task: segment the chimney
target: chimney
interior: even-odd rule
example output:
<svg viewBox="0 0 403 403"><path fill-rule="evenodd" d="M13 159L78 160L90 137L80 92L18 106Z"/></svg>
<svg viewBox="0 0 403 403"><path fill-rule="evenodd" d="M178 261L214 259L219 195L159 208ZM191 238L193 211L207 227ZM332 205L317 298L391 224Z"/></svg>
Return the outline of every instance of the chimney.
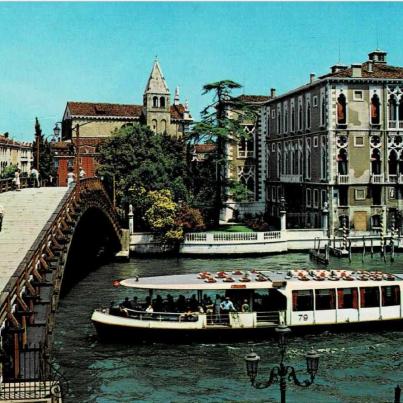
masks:
<svg viewBox="0 0 403 403"><path fill-rule="evenodd" d="M4 135L5 138L9 138L9 133L7 132L5 132Z"/></svg>
<svg viewBox="0 0 403 403"><path fill-rule="evenodd" d="M337 73L340 71L344 70L348 68L348 66L339 64L335 64L337 65L334 65L330 67L331 71L332 74Z"/></svg>
<svg viewBox="0 0 403 403"><path fill-rule="evenodd" d="M179 105L180 100L179 95L179 87L177 86L175 90L174 103L174 105Z"/></svg>
<svg viewBox="0 0 403 403"><path fill-rule="evenodd" d="M352 77L355 78L361 78L362 76L362 68L361 64L353 64L351 65L352 71Z"/></svg>
<svg viewBox="0 0 403 403"><path fill-rule="evenodd" d="M368 67L367 71L370 73L374 72L373 71L373 61L369 61L368 63Z"/></svg>
<svg viewBox="0 0 403 403"><path fill-rule="evenodd" d="M276 90L275 88L271 88L270 92L270 96L271 98L275 98L276 96Z"/></svg>
<svg viewBox="0 0 403 403"><path fill-rule="evenodd" d="M386 64L387 62L386 60L387 52L382 51L378 49L375 49L377 50L371 52L368 54L369 60L375 63L379 63Z"/></svg>
<svg viewBox="0 0 403 403"><path fill-rule="evenodd" d="M315 80L315 73L310 73L310 83L312 84Z"/></svg>

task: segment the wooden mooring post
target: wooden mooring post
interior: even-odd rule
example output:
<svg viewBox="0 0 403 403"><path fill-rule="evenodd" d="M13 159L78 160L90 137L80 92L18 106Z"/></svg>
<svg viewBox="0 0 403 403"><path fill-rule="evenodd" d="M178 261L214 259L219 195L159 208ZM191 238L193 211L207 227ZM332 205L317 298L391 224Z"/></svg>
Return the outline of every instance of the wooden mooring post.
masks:
<svg viewBox="0 0 403 403"><path fill-rule="evenodd" d="M394 403L400 403L401 389L399 385L398 384L395 388L395 390Z"/></svg>
<svg viewBox="0 0 403 403"><path fill-rule="evenodd" d="M366 250L365 238L363 235L362 241L363 245L362 246L362 262L364 262L364 261Z"/></svg>
<svg viewBox="0 0 403 403"><path fill-rule="evenodd" d="M371 238L370 243L370 253L372 259L374 254L373 245L373 238Z"/></svg>

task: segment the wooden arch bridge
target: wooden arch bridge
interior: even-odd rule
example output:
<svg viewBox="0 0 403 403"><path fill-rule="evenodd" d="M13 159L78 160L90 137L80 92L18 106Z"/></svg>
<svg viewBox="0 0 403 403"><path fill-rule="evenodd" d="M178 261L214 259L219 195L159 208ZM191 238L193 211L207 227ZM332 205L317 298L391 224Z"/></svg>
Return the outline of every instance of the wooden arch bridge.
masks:
<svg viewBox="0 0 403 403"><path fill-rule="evenodd" d="M0 203L5 209L2 228L0 234L0 400L14 400L34 398L49 399L60 399L60 380L49 364L55 318L62 283L66 270L75 260L77 254L84 255L88 252L96 253L107 248L114 252L120 250L123 230L121 228L118 215L109 198L100 180L96 178L85 178L73 188L48 187L44 188L23 188L19 191L10 191L11 183L7 181L0 181ZM85 245L90 238L90 246Z"/></svg>

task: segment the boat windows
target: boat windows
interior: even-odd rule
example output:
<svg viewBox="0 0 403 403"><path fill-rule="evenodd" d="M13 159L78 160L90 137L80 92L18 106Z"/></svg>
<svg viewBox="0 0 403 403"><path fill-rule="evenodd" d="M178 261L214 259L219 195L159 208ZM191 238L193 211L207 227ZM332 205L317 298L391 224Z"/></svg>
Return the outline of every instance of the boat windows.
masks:
<svg viewBox="0 0 403 403"><path fill-rule="evenodd" d="M365 288L360 288L360 307L362 308L379 307L380 298L379 292L379 288L377 287L363 287Z"/></svg>
<svg viewBox="0 0 403 403"><path fill-rule="evenodd" d="M382 306L391 306L400 305L400 287L398 286L383 286L382 288L381 286L382 292Z"/></svg>
<svg viewBox="0 0 403 403"><path fill-rule="evenodd" d="M313 309L313 291L311 290L296 290L292 292L293 311L312 311Z"/></svg>
<svg viewBox="0 0 403 403"><path fill-rule="evenodd" d="M337 290L338 298L338 309L358 309L358 292L357 288L342 288L344 289L339 289Z"/></svg>
<svg viewBox="0 0 403 403"><path fill-rule="evenodd" d="M333 289L319 289L315 290L315 309L318 310L326 310L335 309L335 290Z"/></svg>

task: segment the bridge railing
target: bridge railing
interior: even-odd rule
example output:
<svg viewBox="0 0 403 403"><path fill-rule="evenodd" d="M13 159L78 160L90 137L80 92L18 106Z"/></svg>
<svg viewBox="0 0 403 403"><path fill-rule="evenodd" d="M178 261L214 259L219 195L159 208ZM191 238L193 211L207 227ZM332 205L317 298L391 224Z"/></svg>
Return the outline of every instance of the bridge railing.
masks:
<svg viewBox="0 0 403 403"><path fill-rule="evenodd" d="M0 179L0 193L15 190L15 185L13 179L14 178L8 178L6 179ZM29 185L29 178L27 177L20 177L20 188L27 188Z"/></svg>
<svg viewBox="0 0 403 403"><path fill-rule="evenodd" d="M110 209L109 199L100 180L96 178L87 178L80 181L80 187L76 186L69 189L23 259L0 295L0 324L8 320L14 328L22 330L22 347L26 342L26 329L22 329L20 324L13 314L17 305L24 305L21 301L23 297L23 293L26 289L32 296L38 295L38 291L32 283L43 281L43 273L49 269L50 262L55 255L55 249L63 249L62 240L66 238L66 234L72 233L71 225L74 224L76 216L80 209L80 198L85 196L87 205L91 205L91 197L95 199L94 203L102 203L101 199L105 201L105 208ZM109 211L116 230L120 231L119 221L115 211ZM53 295L50 304L50 308L53 313L57 303L57 296ZM14 375L9 379L18 379L21 375L21 369L16 367ZM46 329L51 330L53 325L51 315L48 315ZM86 192L92 192L88 197ZM46 340L44 340L45 345L46 349Z"/></svg>

